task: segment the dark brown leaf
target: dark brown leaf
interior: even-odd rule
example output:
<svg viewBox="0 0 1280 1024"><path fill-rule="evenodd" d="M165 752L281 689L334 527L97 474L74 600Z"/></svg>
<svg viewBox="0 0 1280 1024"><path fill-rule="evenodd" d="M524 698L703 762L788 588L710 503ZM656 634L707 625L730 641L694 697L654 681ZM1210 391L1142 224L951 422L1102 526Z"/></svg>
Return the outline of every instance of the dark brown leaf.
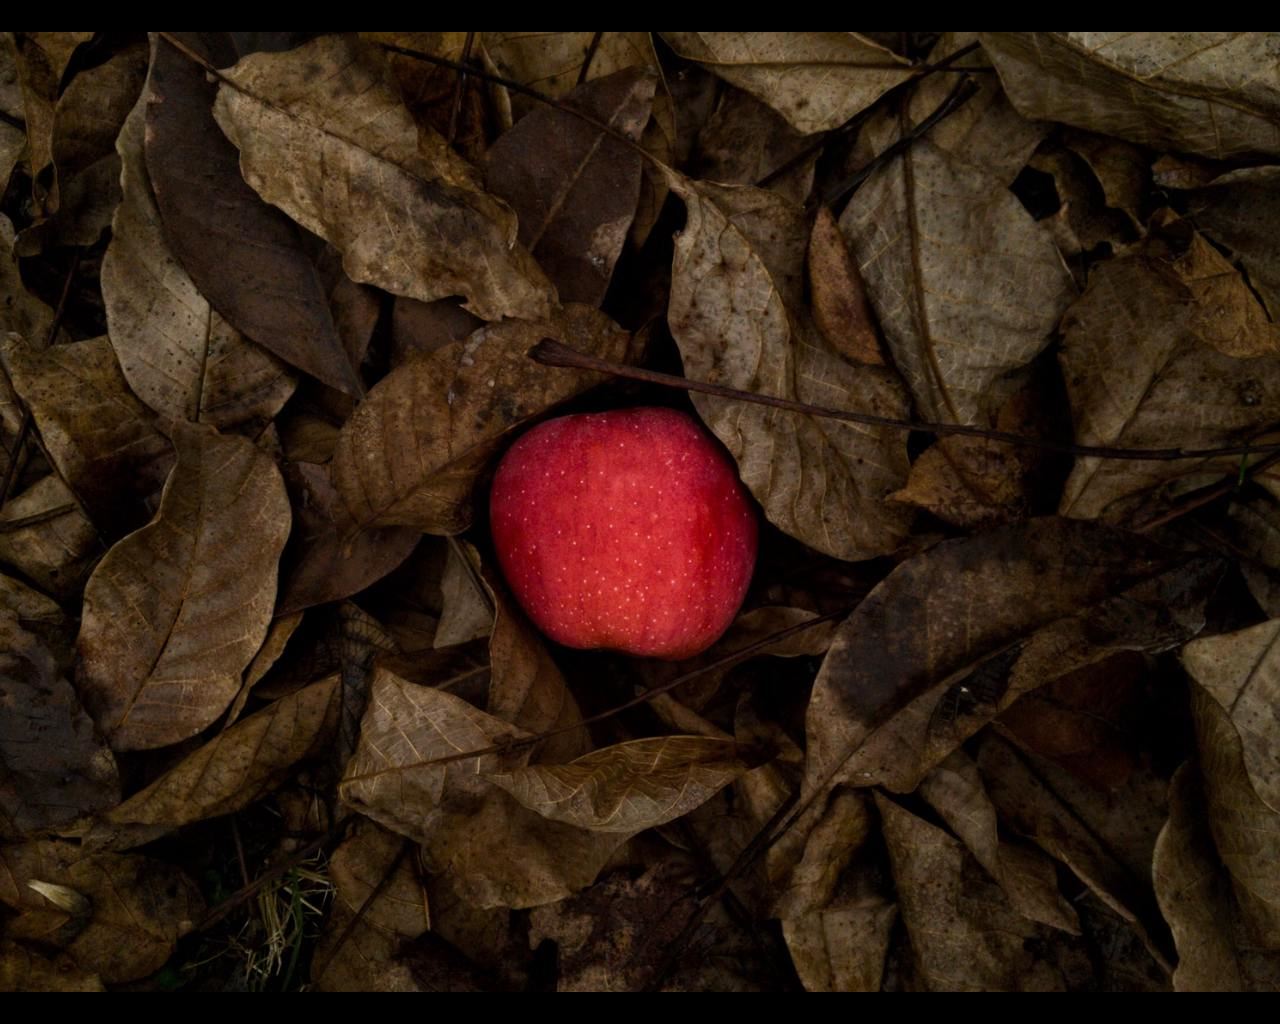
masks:
<svg viewBox="0 0 1280 1024"><path fill-rule="evenodd" d="M214 122L211 108L217 87L199 66L165 42L158 41L153 56L147 118L146 164L169 246L202 295L232 325L288 363L351 395L363 390L338 336L323 285L309 254L303 232L284 214L261 200L240 175L238 152Z"/></svg>
<svg viewBox="0 0 1280 1024"><path fill-rule="evenodd" d="M266 636L275 598L278 560L290 527L288 499L273 460L244 439L220 436L207 427L175 423L173 436L180 455L154 521L116 545L97 567L86 588L84 617L78 644L82 660L79 684L93 715L116 749L150 748L177 742L203 730L226 708L240 687L240 675Z"/></svg>
<svg viewBox="0 0 1280 1024"><path fill-rule="evenodd" d="M819 209L810 238L808 253L808 275L815 323L834 350L852 363L878 366L885 365L874 320L860 273L851 259L843 237L829 208L824 206Z"/></svg>
<svg viewBox="0 0 1280 1024"><path fill-rule="evenodd" d="M148 516L147 505L160 488L173 462L170 442L156 429L152 415L129 391L106 337L41 349L11 338L0 346L0 355L19 395L30 408L48 454L63 480L74 490L84 510L107 539L116 538L140 526Z"/></svg>
<svg viewBox="0 0 1280 1024"><path fill-rule="evenodd" d="M0 614L0 838L10 840L65 824L87 814L110 807L120 799L116 763L107 745L95 734L93 724L47 649L20 625L12 613Z"/></svg>
<svg viewBox="0 0 1280 1024"><path fill-rule="evenodd" d="M473 484L511 430L599 381L595 374L542 367L525 357L529 348L547 336L604 358L625 360L630 337L602 314L587 307L570 305L552 321L503 323L478 330L462 343L454 343L394 371L379 384L342 429L332 466L334 483L353 521L360 527L407 525L424 532L457 534L471 525Z"/></svg>
<svg viewBox="0 0 1280 1024"><path fill-rule="evenodd" d="M561 301L598 306L603 300L635 213L640 184L641 154L570 113L553 107L542 107L529 114L490 148L485 163L485 184L493 194L509 203L519 219L519 241L535 256L558 291ZM586 83L564 98L565 105L590 116L636 142L649 118L656 84L653 75L637 68Z"/></svg>

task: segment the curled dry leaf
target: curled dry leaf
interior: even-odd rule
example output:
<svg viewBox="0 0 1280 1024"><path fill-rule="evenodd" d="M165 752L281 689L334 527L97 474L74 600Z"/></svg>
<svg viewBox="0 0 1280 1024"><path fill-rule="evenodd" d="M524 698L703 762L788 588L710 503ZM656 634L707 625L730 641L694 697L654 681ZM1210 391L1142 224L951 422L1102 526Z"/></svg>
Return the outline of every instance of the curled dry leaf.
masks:
<svg viewBox="0 0 1280 1024"><path fill-rule="evenodd" d="M888 369L847 364L827 348L812 325L801 319L804 257L808 234L801 211L767 190L721 187L672 175L670 185L686 204L687 224L677 239L668 319L683 358L687 377L749 391L853 411L902 418L908 409L899 382ZM893 551L906 533L906 516L882 500L904 480L907 468L904 433L703 395L693 395L694 408L736 458L741 476L775 526L823 552L847 560L865 559Z"/></svg>
<svg viewBox="0 0 1280 1024"><path fill-rule="evenodd" d="M986 425L1015 387L1009 376L1039 354L1073 294L1071 279L1047 231L1036 223L1000 179L925 139L876 172L855 193L838 222L865 283L889 349L920 410L927 419Z"/></svg>
<svg viewBox="0 0 1280 1024"><path fill-rule="evenodd" d="M666 32L660 35L680 57L701 63L722 78L758 97L785 117L799 131L806 134L834 129L871 105L887 91L913 76L906 60L858 33L830 32L730 32L708 33Z"/></svg>
<svg viewBox="0 0 1280 1024"><path fill-rule="evenodd" d="M509 204L519 219L519 243L531 252L556 288L561 301L598 306L604 297L637 208L641 176L641 153L566 110L542 106L532 112L488 149L484 170L487 189ZM654 75L637 67L583 84L564 98L564 105L611 127L617 133L637 142L650 115L655 89Z"/></svg>
<svg viewBox="0 0 1280 1024"><path fill-rule="evenodd" d="M626 361L630 337L597 310L572 304L550 321L505 323L482 328L462 343L451 344L392 372L374 388L342 430L332 464L333 480L351 518L360 527L406 525L424 532L456 534L470 526L472 490L476 479L511 430L599 381L598 374L542 367L525 357L528 349L547 336L603 358Z"/></svg>
<svg viewBox="0 0 1280 1024"><path fill-rule="evenodd" d="M531 319L547 316L555 300L554 291L526 249L515 243L516 221L509 208L481 191L474 170L455 154L441 135L415 124L378 52L353 37L331 34L283 54L254 54L226 73L213 110L219 125L239 150L244 178L262 197L341 250L346 271L353 279L425 301L456 294L466 295L469 309L486 320L515 316Z"/></svg>
<svg viewBox="0 0 1280 1024"><path fill-rule="evenodd" d="M56 475L48 475L6 502L0 516L0 560L15 567L40 588L64 601L79 595L88 574L101 551L101 544L94 526L81 512L72 493Z"/></svg>
<svg viewBox="0 0 1280 1024"><path fill-rule="evenodd" d="M1260 943L1245 931L1228 877L1219 860L1210 833L1204 795L1192 765L1186 764L1177 771L1171 784L1169 818L1157 842L1153 867L1153 880L1162 911L1172 931L1179 957L1173 980L1176 991L1273 992L1280 986L1280 955L1272 944Z"/></svg>
<svg viewBox="0 0 1280 1024"><path fill-rule="evenodd" d="M210 306L168 249L144 157L145 117L152 96L148 85L116 140L123 167L122 182L124 197L112 222L112 238L102 262L101 278L110 339L132 391L161 416L209 423L223 431L245 424L255 428L272 419L293 392L294 382L281 362L240 334Z"/></svg>
<svg viewBox="0 0 1280 1024"><path fill-rule="evenodd" d="M1052 932L1024 918L1012 908L1000 886L989 879L960 843L879 793L875 801L880 812L902 918L910 938L914 964L926 988L935 991L1059 991L1067 987L1062 966L1052 958Z"/></svg>
<svg viewBox="0 0 1280 1024"><path fill-rule="evenodd" d="M359 592L391 572L407 558L422 537L418 530L401 526L380 527L357 531L331 480L329 466L297 461L285 467L285 479L293 499L296 521L284 558L284 567L276 614L287 614L316 605L341 600Z"/></svg>
<svg viewBox="0 0 1280 1024"><path fill-rule="evenodd" d="M182 871L152 858L131 854L102 853L85 855L71 843L41 842L0 848L0 901L20 913L8 923L10 937L36 939L42 946L62 950L81 972L99 975L106 984L118 984L145 977L162 967L173 953L177 940L190 931L205 909L197 886ZM66 888L88 908L87 915L78 916L57 906L31 886L33 881Z"/></svg>
<svg viewBox="0 0 1280 1024"><path fill-rule="evenodd" d="M824 788L834 780L911 792L929 769L1016 697L1076 668L1125 649L1164 650L1195 634L1203 624L1203 606L1222 572L1216 559L1181 559L1122 530L1057 518L1044 518L941 544L901 565L841 624L816 680L805 723L808 738L806 789Z"/></svg>
<svg viewBox="0 0 1280 1024"><path fill-rule="evenodd" d="M286 215L261 200L240 175L237 151L218 128L210 109L217 88L201 67L163 40L157 40L151 65L146 114L146 164L168 247L210 305L230 324L286 362L347 393L357 395L362 389L343 347L305 235Z"/></svg>
<svg viewBox="0 0 1280 1024"><path fill-rule="evenodd" d="M1280 320L1280 167L1266 166L1235 170L1217 177L1204 187L1194 191L1189 198L1188 215L1205 235L1232 250L1248 271L1250 283L1269 312L1273 321Z"/></svg>
<svg viewBox="0 0 1280 1024"><path fill-rule="evenodd" d="M84 511L107 539L119 537L146 521L148 503L161 486L173 462L170 442L156 429L153 416L128 389L107 337L54 346L43 351L12 337L0 344L0 355L17 392L30 409L47 452L61 478L73 489Z"/></svg>
<svg viewBox="0 0 1280 1024"><path fill-rule="evenodd" d="M424 862L432 873L450 873L464 898L482 907L528 907L560 899L590 884L626 836L592 832L548 820L527 810L483 777L502 768L504 761L522 762L529 755L527 746L517 756L492 754L441 764L429 764L432 760L526 736L524 731L482 712L449 693L409 683L380 668L375 673L359 745L339 789L343 801L383 825L422 843Z"/></svg>
<svg viewBox="0 0 1280 1024"><path fill-rule="evenodd" d="M1270 323L1245 283L1224 258L1198 235L1184 253L1171 261L1157 240L1146 253L1112 260L1094 270L1085 294L1069 309L1063 321L1064 343L1061 357L1079 444L1131 447L1212 447L1246 441L1280 418L1280 329ZM1108 510L1123 499L1192 472L1236 473L1239 459L1223 458L1209 464L1120 460L1080 456L1066 484L1060 508L1063 514L1084 518L1109 516Z"/></svg>
<svg viewBox="0 0 1280 1024"><path fill-rule="evenodd" d="M176 423L172 431L179 455L154 521L111 548L88 582L78 647L82 659L79 686L96 720L117 750L148 748L179 742L208 726L230 703L240 686L240 676L266 635L275 599L277 566L290 525L289 506L282 480L271 458L242 438L220 436L207 427Z"/></svg>
<svg viewBox="0 0 1280 1024"><path fill-rule="evenodd" d="M10 840L67 823L82 816L114 805L119 799L119 783L115 761L109 749L95 733L93 725L68 681L61 675L52 655L36 637L22 628L13 612L0 613L0 838Z"/></svg>
<svg viewBox="0 0 1280 1024"><path fill-rule="evenodd" d="M550 819L589 829L628 835L669 822L693 810L749 769L734 741L698 736L666 736L632 741L596 750L568 764L540 764L491 773L486 776L511 794L525 806Z"/></svg>
<svg viewBox="0 0 1280 1024"><path fill-rule="evenodd" d="M336 690L339 678L333 676L280 699L205 742L149 785L101 817L104 825L127 832L136 826L161 826L171 829L205 819L232 813L256 801L278 784L283 774L297 762L322 752L333 734L337 719Z"/></svg>
<svg viewBox="0 0 1280 1024"><path fill-rule="evenodd" d="M1280 154L1280 100L1274 87L1275 37L1272 33L1145 32L1041 33L982 33L982 41L1014 105L1027 117L1068 123L1092 131L1120 137L1154 149L1187 151L1218 159L1262 153Z"/></svg>

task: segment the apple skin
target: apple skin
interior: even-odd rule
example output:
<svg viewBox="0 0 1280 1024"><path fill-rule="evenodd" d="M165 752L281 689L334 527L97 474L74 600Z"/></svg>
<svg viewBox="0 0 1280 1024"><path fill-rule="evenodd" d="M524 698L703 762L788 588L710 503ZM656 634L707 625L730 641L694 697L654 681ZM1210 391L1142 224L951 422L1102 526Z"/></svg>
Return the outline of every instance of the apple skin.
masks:
<svg viewBox="0 0 1280 1024"><path fill-rule="evenodd" d="M727 629L744 598L754 568L758 536L757 514L730 456L696 420L674 409L644 407L594 414L569 415L546 421L527 432L509 449L496 470L490 499L491 529L499 564L514 594L533 622L554 641L578 649L607 648L638 656L677 660L705 651Z"/></svg>

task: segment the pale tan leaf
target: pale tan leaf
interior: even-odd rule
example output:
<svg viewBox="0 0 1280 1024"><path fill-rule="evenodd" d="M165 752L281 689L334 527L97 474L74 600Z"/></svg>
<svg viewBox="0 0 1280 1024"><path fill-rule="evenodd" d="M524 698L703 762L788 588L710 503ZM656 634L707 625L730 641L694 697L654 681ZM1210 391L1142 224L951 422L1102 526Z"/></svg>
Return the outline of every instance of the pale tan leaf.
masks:
<svg viewBox="0 0 1280 1024"><path fill-rule="evenodd" d="M550 819L599 831L631 834L675 820L697 807L747 770L734 741L697 736L665 736L627 742L596 750L566 765L542 764L488 774L489 778L511 794L525 806Z"/></svg>
<svg viewBox="0 0 1280 1024"><path fill-rule="evenodd" d="M1067 987L1059 966L1042 956L1046 930L1016 913L996 882L984 877L960 843L879 793L875 799L881 815L902 918L911 941L915 965L925 986L932 991L992 990L1001 991L1058 991Z"/></svg>
<svg viewBox="0 0 1280 1024"><path fill-rule="evenodd" d="M983 168L963 161L925 138L871 176L854 195L840 218L840 229L849 244L892 355L922 414L928 419L987 424L1014 388L1009 375L1031 361L1046 346L1051 331L1074 294L1071 279L1047 231L1034 221L1002 181Z"/></svg>
<svg viewBox="0 0 1280 1024"><path fill-rule="evenodd" d="M111 806L119 800L119 782L115 761L105 743L95 734L93 724L67 680L60 673L52 655L37 638L22 628L13 612L0 613L0 838L13 839L64 824L82 816Z"/></svg>
<svg viewBox="0 0 1280 1024"><path fill-rule="evenodd" d="M448 345L387 375L341 430L332 466L333 481L353 521L361 527L407 525L425 532L456 534L470 526L472 489L507 433L557 403L576 395L601 379L595 374L542 367L526 357L528 349L547 336L603 358L625 360L630 337L596 309L571 305L551 321L505 323L476 330L465 342Z"/></svg>
<svg viewBox="0 0 1280 1024"><path fill-rule="evenodd" d="M1246 744L1230 712L1205 686L1192 687L1191 704L1210 829L1219 856L1229 875L1245 931L1254 944L1273 951L1280 951L1280 812L1263 800L1250 777L1245 756Z"/></svg>
<svg viewBox="0 0 1280 1024"><path fill-rule="evenodd" d="M327 35L286 53L249 55L227 73L214 107L218 123L241 152L241 167L249 184L265 199L342 251L345 271L355 280L425 301L456 294L466 295L469 309L486 320L512 316L534 319L546 316L555 300L553 289L526 250L515 243L516 222L509 208L481 191L473 169L453 153L443 137L415 124L378 52L351 36Z"/></svg>
<svg viewBox="0 0 1280 1024"><path fill-rule="evenodd" d="M808 229L800 210L767 190L720 187L673 176L670 185L686 204L687 222L677 240L668 318L690 378L819 405L900 418L907 412L899 380L885 368L851 366L830 351L812 326L800 319ZM742 478L776 526L822 552L851 561L892 552L906 533L905 515L882 500L906 478L905 438L902 432L798 414L704 395L694 395L694 408L736 458Z"/></svg>
<svg viewBox="0 0 1280 1024"><path fill-rule="evenodd" d="M81 971L98 975L109 985L143 978L161 968L171 956L179 938L191 931L205 907L197 887L183 872L161 861L139 855L106 853L86 855L70 843L40 842L0 848L0 902L20 912L9 924L9 937L30 939L63 951ZM29 885L33 880L63 886L84 897L91 911L86 918L75 919L67 912L56 907Z"/></svg>
<svg viewBox="0 0 1280 1024"><path fill-rule="evenodd" d="M339 681L334 675L279 700L210 739L145 788L103 816L105 824L121 828L144 825L174 828L207 818L229 814L251 804L273 788L289 768L298 761L323 751L335 728L337 707L334 698Z"/></svg>
<svg viewBox="0 0 1280 1024"><path fill-rule="evenodd" d="M1179 958L1173 978L1176 991L1275 992L1280 986L1280 955L1273 949L1260 948L1243 930L1229 881L1218 859L1208 827L1208 812L1193 766L1187 763L1178 770L1171 784L1169 818L1157 841L1152 873L1157 898L1172 931Z"/></svg>
<svg viewBox="0 0 1280 1024"><path fill-rule="evenodd" d="M728 32L712 33L664 32L661 37L684 59L698 61L727 81L757 96L787 118L796 129L806 134L834 129L876 101L885 92L912 76L904 59L857 33L829 32Z"/></svg>
<svg viewBox="0 0 1280 1024"><path fill-rule="evenodd" d="M483 777L485 773L501 770L504 760L519 765L527 758L529 748L505 757L495 754L432 765L431 760L492 746L500 740L523 738L524 732L446 692L405 682L382 668L375 672L358 748L348 765L339 791L343 801L383 825L423 843L423 857L431 872L451 872L466 899L481 906L531 906L559 899L589 884L625 837L579 829L553 822L525 809Z"/></svg>
<svg viewBox="0 0 1280 1024"><path fill-rule="evenodd" d="M102 286L110 339L132 391L162 417L205 422L223 430L244 424L259 425L273 418L294 390L294 382L283 363L245 338L213 310L168 249L146 166L143 148L147 104L152 101L148 85L127 120L116 142L122 163L123 200L112 221L112 238L102 262Z"/></svg>
<svg viewBox="0 0 1280 1024"><path fill-rule="evenodd" d="M11 337L0 345L0 355L19 395L30 408L44 445L60 476L74 490L84 510L107 538L118 537L146 522L147 502L161 486L173 462L170 442L155 428L153 415L130 393L106 337L55 346L45 350Z"/></svg>
<svg viewBox="0 0 1280 1024"><path fill-rule="evenodd" d="M173 436L180 455L153 521L115 546L97 567L86 588L84 614L78 645L82 660L79 686L97 721L116 749L148 748L177 742L202 730L224 710L239 689L241 673L265 638L275 599L277 567L291 521L283 482L271 458L241 438L220 436L207 427L175 423Z"/></svg>
<svg viewBox="0 0 1280 1024"><path fill-rule="evenodd" d="M1280 87L1277 83L1277 37L1275 33L1144 32L1044 33L982 33L982 40L1015 106L1027 117L1059 121L1161 150L1181 150L1221 159L1256 153L1280 153Z"/></svg>
<svg viewBox="0 0 1280 1024"><path fill-rule="evenodd" d="M65 600L79 594L87 576L102 549L97 532L80 510L71 491L56 475L48 475L6 502L0 517L0 559L20 570L26 577L46 591Z"/></svg>
<svg viewBox="0 0 1280 1024"><path fill-rule="evenodd" d="M1238 273L1203 239L1196 235L1184 254L1167 253L1156 239L1145 253L1113 260L1095 269L1085 293L1064 316L1062 362L1079 444L1126 447L1212 447L1245 441L1280 418L1280 332L1265 316ZM1224 458L1207 463L1137 461L1079 457L1066 484L1060 511L1081 519L1123 514L1122 500L1190 473L1237 472L1239 459Z"/></svg>

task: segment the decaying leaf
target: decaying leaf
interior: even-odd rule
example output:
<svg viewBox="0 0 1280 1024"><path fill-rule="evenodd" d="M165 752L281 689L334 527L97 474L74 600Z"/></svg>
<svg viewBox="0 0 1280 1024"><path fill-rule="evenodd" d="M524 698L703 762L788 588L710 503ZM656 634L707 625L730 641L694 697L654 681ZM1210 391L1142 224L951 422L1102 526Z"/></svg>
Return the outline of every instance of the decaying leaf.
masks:
<svg viewBox="0 0 1280 1024"><path fill-rule="evenodd" d="M106 984L117 984L145 977L162 967L173 953L177 940L191 930L205 907L195 884L181 871L157 860L139 855L107 853L83 855L72 843L40 842L0 848L0 902L20 913L8 924L10 938L31 940L64 952L79 971L100 976ZM32 887L32 881L61 886L83 899L88 914L77 915L56 906Z"/></svg>
<svg viewBox="0 0 1280 1024"><path fill-rule="evenodd" d="M244 424L260 425L272 419L292 393L295 385L282 363L239 333L211 307L167 247L143 152L146 113L153 96L147 87L126 122L117 142L123 167L122 180L124 198L113 219L111 242L102 263L102 283L110 338L132 391L161 416L209 423L223 431Z"/></svg>
<svg viewBox="0 0 1280 1024"><path fill-rule="evenodd" d="M914 963L921 980L929 990L1059 991L1067 987L1062 967L1044 954L1050 951L1046 930L1016 913L995 881L990 880L960 843L887 798L877 795L876 803L882 817L886 844L899 896L901 916L909 934Z"/></svg>
<svg viewBox="0 0 1280 1024"><path fill-rule="evenodd" d="M667 736L634 741L596 750L566 765L540 764L491 773L487 776L525 806L550 819L598 831L630 834L677 819L698 806L747 770L734 741L697 736Z"/></svg>
<svg viewBox="0 0 1280 1024"><path fill-rule="evenodd" d="M1280 154L1280 100L1273 85L1277 38L1271 33L1145 32L1045 33L982 33L983 45L996 67L1012 102L1026 117L1066 122L1091 131L1120 137L1159 150L1183 150L1218 159L1261 153Z"/></svg>
<svg viewBox="0 0 1280 1024"><path fill-rule="evenodd" d="M885 92L908 79L913 74L901 57L857 33L827 32L725 32L711 33L665 32L661 37L682 57L699 62L729 82L752 93L782 114L797 130L806 134L834 129L876 101Z"/></svg>
<svg viewBox="0 0 1280 1024"><path fill-rule="evenodd" d="M60 825L115 804L119 799L119 783L114 756L96 733L71 686L61 674L52 656L39 640L20 626L13 613L0 614L0 838L11 840Z"/></svg>
<svg viewBox="0 0 1280 1024"><path fill-rule="evenodd" d="M391 572L407 558L422 537L416 529L397 525L357 531L331 480L329 466L296 461L285 468L285 480L293 497L296 520L285 555L277 613L284 614L352 596Z"/></svg>
<svg viewBox="0 0 1280 1024"><path fill-rule="evenodd" d="M65 600L79 593L96 559L105 550L95 528L80 510L71 491L56 475L49 475L37 481L24 491L10 498L0 516L0 560L18 569L29 579L47 592Z"/></svg>
<svg viewBox="0 0 1280 1024"><path fill-rule="evenodd" d="M630 337L595 309L570 305L552 321L507 323L482 328L462 343L448 345L387 375L342 429L332 466L333 480L352 520L360 527L406 525L424 532L456 534L470 525L472 486L510 430L599 381L596 374L547 368L526 359L527 350L546 336L607 359L625 360Z"/></svg>
<svg viewBox="0 0 1280 1024"><path fill-rule="evenodd" d="M799 318L807 231L799 210L767 190L720 187L673 177L670 185L686 204L687 224L677 240L668 318L690 378L829 407L902 418L907 408L898 380L884 368L849 365L828 349L812 326ZM695 394L694 407L738 461L740 475L776 526L822 552L848 560L868 558L893 550L905 534L905 515L882 501L906 476L903 433Z"/></svg>
<svg viewBox="0 0 1280 1024"><path fill-rule="evenodd" d="M104 823L112 827L155 826L174 828L203 819L228 814L251 804L276 785L286 770L301 759L318 754L335 731L337 706L334 699L338 680L335 675L278 700L209 740L145 788L103 816Z"/></svg>
<svg viewBox="0 0 1280 1024"><path fill-rule="evenodd" d="M226 708L240 687L240 675L265 637L275 599L277 566L290 524L288 499L273 460L241 438L220 436L206 427L175 423L173 436L180 457L166 487L155 520L116 545L97 567L86 588L84 617L78 644L82 661L79 685L91 712L116 749L148 748L177 742L204 729Z"/></svg>
<svg viewBox="0 0 1280 1024"><path fill-rule="evenodd" d="M146 140L147 169L170 250L210 305L231 324L284 361L349 394L360 394L361 386L344 351L305 234L281 212L261 200L240 175L238 152L217 127L210 109L217 88L199 65L164 41L156 41L148 89Z"/></svg>
<svg viewBox="0 0 1280 1024"><path fill-rule="evenodd" d="M543 106L524 118L489 149L484 167L486 188L509 204L519 219L519 242L533 255L557 289L561 301L600 305L636 212L641 176L641 154L566 110ZM584 84L564 98L565 107L579 111L636 142L650 116L655 86L654 76L639 69L630 69Z"/></svg>
<svg viewBox="0 0 1280 1024"><path fill-rule="evenodd" d="M353 279L426 301L458 293L468 297L468 308L486 320L517 316L534 319L548 315L555 293L526 250L515 242L516 223L508 207L480 191L475 171L452 152L444 138L414 123L377 52L348 36L324 36L287 53L250 55L227 74L213 109L219 124L240 151L241 169L257 193L342 251L345 269Z"/></svg>
<svg viewBox="0 0 1280 1024"><path fill-rule="evenodd" d="M1193 766L1188 764L1179 769L1170 788L1170 817L1158 840L1153 867L1153 879L1162 910L1171 927L1179 958L1173 979L1177 991L1274 992L1280 984L1280 955L1272 944L1260 943L1244 930L1226 872L1219 861L1209 829L1207 807Z"/></svg>
<svg viewBox="0 0 1280 1024"><path fill-rule="evenodd" d="M63 480L73 489L84 511L106 538L115 538L137 527L147 519L147 504L161 486L172 464L171 444L155 427L153 417L129 390L106 337L41 349L12 337L0 344L0 355L17 392L31 410L45 448Z"/></svg>
<svg viewBox="0 0 1280 1024"><path fill-rule="evenodd" d="M1045 347L1053 328L1072 297L1072 282L1047 231L1034 221L1000 179L925 139L872 175L854 195L840 218L840 229L848 243L882 327L886 343L922 414L928 419L987 425L1016 385L1010 377Z"/></svg>
<svg viewBox="0 0 1280 1024"><path fill-rule="evenodd" d="M1262 431L1280 417L1280 328L1271 323L1230 263L1197 235L1187 249L1173 258L1155 243L1147 253L1109 261L1092 273L1087 290L1065 315L1062 362L1079 444L1128 447L1212 447L1242 442ZM1103 516L1120 500L1192 472L1235 472L1239 459L1223 458L1210 463L1136 461L1080 457L1064 489L1061 513L1088 518Z"/></svg>

